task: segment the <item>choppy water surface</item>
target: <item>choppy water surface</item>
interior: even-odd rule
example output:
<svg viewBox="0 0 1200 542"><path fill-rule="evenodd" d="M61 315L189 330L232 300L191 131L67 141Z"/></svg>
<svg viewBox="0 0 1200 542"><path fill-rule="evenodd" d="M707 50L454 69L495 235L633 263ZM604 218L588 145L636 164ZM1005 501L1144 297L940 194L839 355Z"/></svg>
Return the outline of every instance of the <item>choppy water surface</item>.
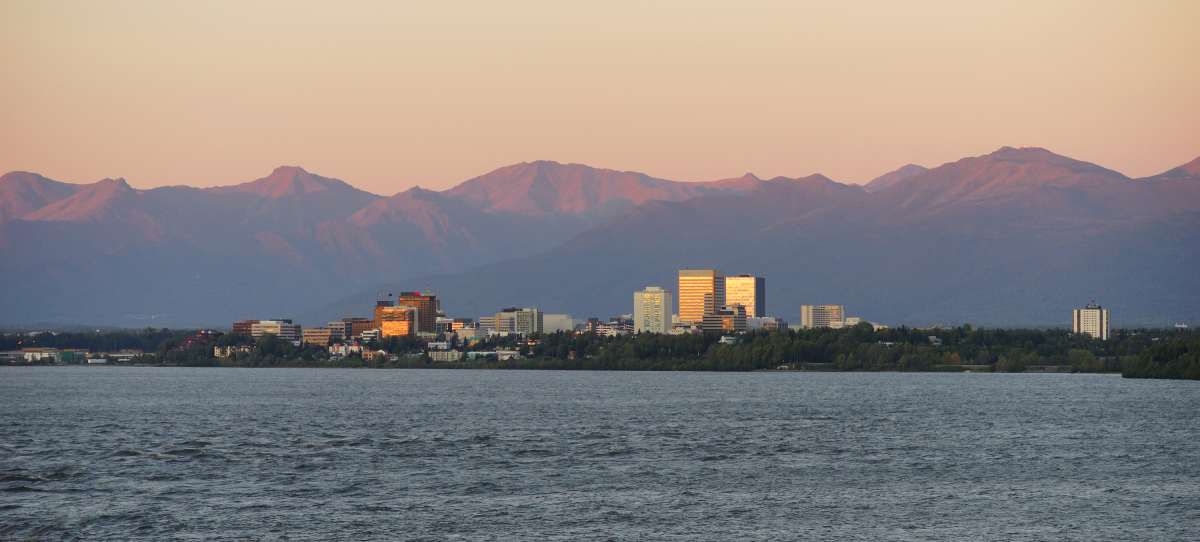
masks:
<svg viewBox="0 0 1200 542"><path fill-rule="evenodd" d="M199 539L484 539L1195 540L1200 532L1200 382L1129 381L1110 376L1076 375L524 372L497 371L81 368L0 368L0 538Z"/></svg>

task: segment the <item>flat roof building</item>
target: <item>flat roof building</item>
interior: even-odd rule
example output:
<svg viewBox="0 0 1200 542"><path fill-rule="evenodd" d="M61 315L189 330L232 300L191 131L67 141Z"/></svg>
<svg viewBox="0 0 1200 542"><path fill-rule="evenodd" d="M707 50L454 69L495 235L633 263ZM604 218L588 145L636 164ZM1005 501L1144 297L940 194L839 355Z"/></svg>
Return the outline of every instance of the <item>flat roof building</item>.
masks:
<svg viewBox="0 0 1200 542"><path fill-rule="evenodd" d="M702 322L705 314L713 313L718 306L724 302L724 281L720 272L714 269L680 269L678 273L678 298L679 322L690 324L698 324Z"/></svg>
<svg viewBox="0 0 1200 542"><path fill-rule="evenodd" d="M671 293L658 286L650 286L640 291L634 292L634 309L633 313L634 333L657 333L664 334L668 332L672 326L673 306Z"/></svg>
<svg viewBox="0 0 1200 542"><path fill-rule="evenodd" d="M1081 334L1085 334L1101 340L1108 340L1110 331L1109 314L1109 310L1094 304L1090 304L1082 308L1072 310L1072 328L1074 333Z"/></svg>
<svg viewBox="0 0 1200 542"><path fill-rule="evenodd" d="M845 324L845 311L843 305L801 305L801 325L803 329L824 328L842 328Z"/></svg>
<svg viewBox="0 0 1200 542"><path fill-rule="evenodd" d="M749 275L737 275L724 277L724 305L730 305L739 304L745 307L747 318L753 318L766 316L765 290L765 278Z"/></svg>

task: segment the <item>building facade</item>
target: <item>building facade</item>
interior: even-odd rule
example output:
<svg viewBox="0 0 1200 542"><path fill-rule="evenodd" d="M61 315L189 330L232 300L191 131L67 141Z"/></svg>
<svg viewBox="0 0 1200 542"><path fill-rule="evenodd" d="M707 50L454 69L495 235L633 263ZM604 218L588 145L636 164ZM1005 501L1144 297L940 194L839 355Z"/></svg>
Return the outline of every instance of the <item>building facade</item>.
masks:
<svg viewBox="0 0 1200 542"><path fill-rule="evenodd" d="M251 327L251 336L256 339L268 334L275 335L278 339L293 342L300 340L302 331L301 326L293 323L290 319L277 319L275 320L260 320L255 322Z"/></svg>
<svg viewBox="0 0 1200 542"><path fill-rule="evenodd" d="M302 340L303 344L324 347L328 346L334 339L333 330L327 327L321 327L317 328L307 328L302 330Z"/></svg>
<svg viewBox="0 0 1200 542"><path fill-rule="evenodd" d="M673 306L671 293L657 286L651 286L634 293L634 309L633 313L634 329L635 333L667 333L672 325Z"/></svg>
<svg viewBox="0 0 1200 542"><path fill-rule="evenodd" d="M844 306L840 305L801 305L801 326L806 329L821 328L842 328L845 324L845 313Z"/></svg>
<svg viewBox="0 0 1200 542"><path fill-rule="evenodd" d="M527 336L542 333L544 329L543 313L535 308L506 308L494 315L494 329L499 333L509 333Z"/></svg>
<svg viewBox="0 0 1200 542"><path fill-rule="evenodd" d="M233 322L231 331L234 334L250 336L252 332L252 327L254 324L259 322L259 320L242 320Z"/></svg>
<svg viewBox="0 0 1200 542"><path fill-rule="evenodd" d="M1108 340L1110 328L1109 317L1109 310L1094 304L1090 304L1082 308L1072 310L1073 332L1079 334L1085 334L1101 340Z"/></svg>
<svg viewBox="0 0 1200 542"><path fill-rule="evenodd" d="M688 324L701 324L705 314L714 312L723 302L725 297L723 277L719 271L712 269L681 269L678 273L678 301L679 321Z"/></svg>
<svg viewBox="0 0 1200 542"><path fill-rule="evenodd" d="M712 332L717 333L741 333L746 331L747 327L746 313L744 307L740 305L729 305L718 308L716 311L705 315L701 325L702 330L706 333Z"/></svg>
<svg viewBox="0 0 1200 542"><path fill-rule="evenodd" d="M543 333L567 332L572 331L575 325L574 319L569 314L543 314Z"/></svg>
<svg viewBox="0 0 1200 542"><path fill-rule="evenodd" d="M385 307L377 307L376 313L380 319L380 325L379 329L382 337L402 337L413 336L417 331L418 310L412 307L402 306L387 306Z"/></svg>
<svg viewBox="0 0 1200 542"><path fill-rule="evenodd" d="M724 288L725 294L723 304L728 305L740 304L745 307L747 318L754 318L766 316L765 289L765 278L749 275L738 275L724 277Z"/></svg>
<svg viewBox="0 0 1200 542"><path fill-rule="evenodd" d="M396 305L416 309L417 325L416 332L429 333L437 333L436 322L439 310L439 305L436 295L412 291L410 292L401 292L397 298Z"/></svg>

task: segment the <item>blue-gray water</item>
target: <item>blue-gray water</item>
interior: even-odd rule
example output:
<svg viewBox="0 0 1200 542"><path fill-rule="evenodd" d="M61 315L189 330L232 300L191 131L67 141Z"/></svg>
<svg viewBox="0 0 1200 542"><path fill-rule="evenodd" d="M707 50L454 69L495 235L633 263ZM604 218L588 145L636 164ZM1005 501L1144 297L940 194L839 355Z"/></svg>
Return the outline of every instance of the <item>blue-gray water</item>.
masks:
<svg viewBox="0 0 1200 542"><path fill-rule="evenodd" d="M1196 540L1200 532L1200 383L1134 380L1092 375L525 372L497 371L81 368L0 368L0 538L145 539L508 539L1169 540Z"/></svg>

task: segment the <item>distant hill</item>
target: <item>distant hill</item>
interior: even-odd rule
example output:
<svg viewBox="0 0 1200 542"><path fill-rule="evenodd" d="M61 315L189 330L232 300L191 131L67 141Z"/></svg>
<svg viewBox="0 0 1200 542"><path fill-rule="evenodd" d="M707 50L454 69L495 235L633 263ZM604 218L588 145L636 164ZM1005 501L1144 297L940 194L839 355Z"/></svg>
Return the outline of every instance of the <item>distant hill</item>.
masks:
<svg viewBox="0 0 1200 542"><path fill-rule="evenodd" d="M945 323L1063 324L1069 308L1095 298L1113 309L1116 324L1200 321L1200 192L1196 161L1142 180L1038 148L1007 148L928 169L910 164L861 187L841 184L820 175L764 180L752 175L710 182L677 182L635 173L542 161L506 166L441 192L415 188L384 198L294 166L279 167L266 177L238 185L203 189L179 186L137 190L118 178L87 184L64 183L17 171L0 178L0 324L51 322L108 325L224 325L239 317L292 316L312 323L366 312L377 293L417 288L435 290L451 313L474 317L510 305L533 305L582 317L628 313L632 290L654 283L674 289L674 270L684 266L715 266L729 273L758 273L767 278L769 312L796 321L800 303L846 303L850 312L877 321L914 324Z"/></svg>
<svg viewBox="0 0 1200 542"><path fill-rule="evenodd" d="M889 172L874 179L867 183L864 187L868 192L876 192L886 189L899 182L920 174L927 172L928 168L914 164L908 164L893 171Z"/></svg>

